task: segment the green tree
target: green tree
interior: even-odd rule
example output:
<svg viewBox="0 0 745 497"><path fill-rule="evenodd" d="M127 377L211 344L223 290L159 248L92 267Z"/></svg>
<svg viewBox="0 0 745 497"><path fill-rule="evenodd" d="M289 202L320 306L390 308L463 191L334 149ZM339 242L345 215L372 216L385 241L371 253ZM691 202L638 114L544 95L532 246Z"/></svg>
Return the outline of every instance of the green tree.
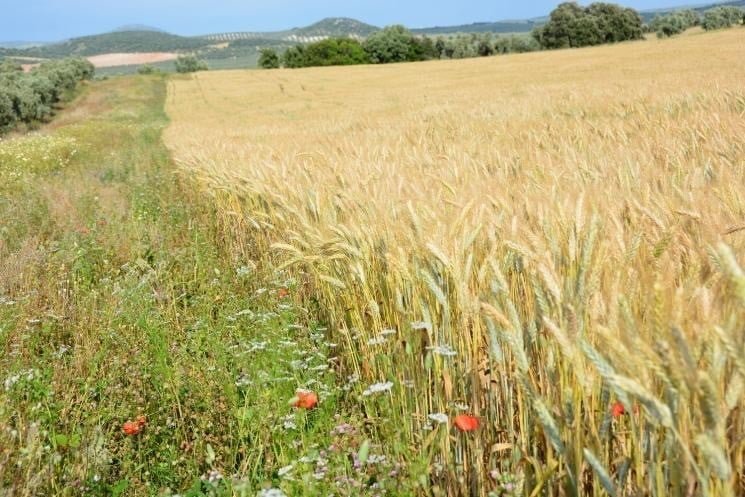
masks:
<svg viewBox="0 0 745 497"><path fill-rule="evenodd" d="M0 73L19 72L23 70L21 64L16 61L12 59L4 59L0 64Z"/></svg>
<svg viewBox="0 0 745 497"><path fill-rule="evenodd" d="M410 56L410 60L415 61L419 61L437 59L440 57L440 53L431 37L424 36L418 37L414 36L411 41Z"/></svg>
<svg viewBox="0 0 745 497"><path fill-rule="evenodd" d="M364 48L372 63L391 63L415 60L415 51L413 47L415 43L413 35L403 25L389 26L369 36L364 43Z"/></svg>
<svg viewBox="0 0 745 497"><path fill-rule="evenodd" d="M698 24L700 20L698 15L694 10L686 9L688 10L678 11L662 16L658 16L651 20L648 26L649 31L655 32L659 38L663 38L673 36L681 33L687 29Z"/></svg>
<svg viewBox="0 0 745 497"><path fill-rule="evenodd" d="M566 2L559 5L551 14L548 22L544 25L535 29L532 34L535 40L544 48L548 49L578 47L640 39L643 34L642 19L634 9L623 8L613 4L599 2L591 4L585 9L574 2Z"/></svg>
<svg viewBox="0 0 745 497"><path fill-rule="evenodd" d="M282 65L287 68L296 68L305 67L305 48L301 45L296 45L298 46L288 48L283 54L281 58Z"/></svg>
<svg viewBox="0 0 745 497"><path fill-rule="evenodd" d="M597 2L588 6L585 10L585 15L594 19L598 26L599 32L600 43L614 43L629 40L641 39L643 34L643 25L641 17L635 10L621 7L616 4Z"/></svg>
<svg viewBox="0 0 745 497"><path fill-rule="evenodd" d="M46 119L52 114L54 104L68 97L80 82L93 76L94 68L89 62L82 59L62 59L43 63L29 73L20 72L11 64L5 65L6 71L0 71L0 131L6 130L17 123L22 122L29 124Z"/></svg>
<svg viewBox="0 0 745 497"><path fill-rule="evenodd" d="M266 69L275 69L280 67L280 58L274 49L268 48L263 48L260 50L260 54L258 62L259 67Z"/></svg>
<svg viewBox="0 0 745 497"><path fill-rule="evenodd" d="M331 38L310 44L304 50L305 66L322 66L362 64L369 63L370 60L366 52L358 41L348 38Z"/></svg>
<svg viewBox="0 0 745 497"><path fill-rule="evenodd" d="M13 104L13 100L9 90L0 83L0 132L13 126L16 121L16 115Z"/></svg>
<svg viewBox="0 0 745 497"><path fill-rule="evenodd" d="M704 15L701 25L706 30L710 30L727 28L745 21L744 19L745 11L737 7L729 6L725 6L707 10Z"/></svg>
<svg viewBox="0 0 745 497"><path fill-rule="evenodd" d="M193 55L182 55L177 58L175 64L175 68L178 73L189 73L208 70L208 66L204 61L199 59Z"/></svg>

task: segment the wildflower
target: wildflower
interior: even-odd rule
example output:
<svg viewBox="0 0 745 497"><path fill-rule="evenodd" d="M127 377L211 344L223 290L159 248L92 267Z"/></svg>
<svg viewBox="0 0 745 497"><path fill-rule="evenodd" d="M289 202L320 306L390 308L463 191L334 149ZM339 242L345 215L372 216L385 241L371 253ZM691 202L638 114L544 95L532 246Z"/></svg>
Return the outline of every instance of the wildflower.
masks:
<svg viewBox="0 0 745 497"><path fill-rule="evenodd" d="M448 422L448 415L443 413L434 413L429 415L428 414L428 418L433 421L440 424L444 424Z"/></svg>
<svg viewBox="0 0 745 497"><path fill-rule="evenodd" d="M338 425L331 431L331 435L347 435L351 434L352 435L356 433L356 428L347 422L342 424Z"/></svg>
<svg viewBox="0 0 745 497"><path fill-rule="evenodd" d="M291 399L291 404L293 407L310 410L315 408L318 403L318 398L317 394L312 391L304 390L300 389L296 391L296 396Z"/></svg>
<svg viewBox="0 0 745 497"><path fill-rule="evenodd" d="M363 392L362 396L369 396L375 393L387 392L391 390L393 386L393 382L386 382L384 383L378 383L371 385Z"/></svg>
<svg viewBox="0 0 745 497"><path fill-rule="evenodd" d="M457 353L451 346L447 345L440 346L427 347L427 349L435 353L433 354L440 355L446 357L452 357L457 355Z"/></svg>
<svg viewBox="0 0 745 497"><path fill-rule="evenodd" d="M287 466L283 467L278 470L278 476L281 478L285 476L291 472L294 467L292 464Z"/></svg>
<svg viewBox="0 0 745 497"><path fill-rule="evenodd" d="M143 430L144 426L132 421L128 421L123 424L122 429L123 433L128 436L133 436L139 434Z"/></svg>
<svg viewBox="0 0 745 497"><path fill-rule="evenodd" d="M281 490L280 489L270 488L271 489L266 489L262 490L258 493L258 497L287 497L285 493Z"/></svg>
<svg viewBox="0 0 745 497"><path fill-rule="evenodd" d="M410 327L414 330L423 330L432 331L432 324L428 322L423 321L420 321L416 322L412 322Z"/></svg>
<svg viewBox="0 0 745 497"><path fill-rule="evenodd" d="M210 470L206 475L202 475L201 479L215 486L219 481L223 479L223 475L219 471L215 470Z"/></svg>
<svg viewBox="0 0 745 497"><path fill-rule="evenodd" d="M287 431L297 429L297 426L294 420L294 419L293 415L290 415L283 418L283 428Z"/></svg>
<svg viewBox="0 0 745 497"><path fill-rule="evenodd" d="M379 333L383 336L388 336L397 334L395 329L384 329Z"/></svg>
<svg viewBox="0 0 745 497"><path fill-rule="evenodd" d="M380 345L384 344L387 341L385 336L380 335L375 337L368 340L367 344L370 345Z"/></svg>
<svg viewBox="0 0 745 497"><path fill-rule="evenodd" d="M611 406L611 410L610 410L612 417L616 418L626 414L626 411L624 406L622 402L618 401L617 401Z"/></svg>
<svg viewBox="0 0 745 497"><path fill-rule="evenodd" d="M289 291L287 288L281 287L283 288L279 288L277 292L277 296L280 298L285 298L289 296Z"/></svg>
<svg viewBox="0 0 745 497"><path fill-rule="evenodd" d="M147 423L147 419L145 415L140 415L136 418L135 422L142 428L144 428Z"/></svg>
<svg viewBox="0 0 745 497"><path fill-rule="evenodd" d="M461 431L473 431L478 429L480 423L477 417L471 415L463 414L459 414L454 419L454 423L457 428Z"/></svg>

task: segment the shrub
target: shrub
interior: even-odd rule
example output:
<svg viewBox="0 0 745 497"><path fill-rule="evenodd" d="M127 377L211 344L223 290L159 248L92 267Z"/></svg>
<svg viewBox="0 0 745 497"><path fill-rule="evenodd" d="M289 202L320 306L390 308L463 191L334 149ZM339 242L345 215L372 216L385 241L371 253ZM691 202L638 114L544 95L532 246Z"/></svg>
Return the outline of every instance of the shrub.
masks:
<svg viewBox="0 0 745 497"><path fill-rule="evenodd" d="M266 69L275 69L280 67L280 58L276 51L269 48L265 48L260 50L260 56L258 62L259 67Z"/></svg>
<svg viewBox="0 0 745 497"><path fill-rule="evenodd" d="M175 63L176 71L179 73L189 73L208 70L208 66L204 61L199 59L193 55L183 55L178 57Z"/></svg>
<svg viewBox="0 0 745 497"><path fill-rule="evenodd" d="M137 71L139 75L149 75L154 74L159 71L153 66L149 64L145 64L141 66L140 66Z"/></svg>

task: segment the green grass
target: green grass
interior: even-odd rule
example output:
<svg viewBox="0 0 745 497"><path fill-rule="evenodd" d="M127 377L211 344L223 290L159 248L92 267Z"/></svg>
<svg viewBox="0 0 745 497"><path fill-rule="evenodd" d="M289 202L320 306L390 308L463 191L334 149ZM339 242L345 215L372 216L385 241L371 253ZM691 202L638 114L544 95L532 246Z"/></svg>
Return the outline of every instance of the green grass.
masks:
<svg viewBox="0 0 745 497"><path fill-rule="evenodd" d="M159 135L167 122L163 112L166 81L159 77L129 77L91 84L57 123L39 135L0 142L0 155L32 158L6 161L0 171L0 184L7 185L0 197L0 383L0 495L26 496L39 495L256 495L262 488L281 487L289 495L376 495L375 483L407 496L418 480L412 469L404 479L395 464L398 446L376 446L377 435L366 428L366 417L386 412L387 396L367 400L364 414L346 410L353 388L336 388L347 380L336 376L333 344L326 344L323 331L295 301L303 282L290 281L279 271L258 266L251 246L236 246L224 236L209 200L192 193L194 187L177 175ZM299 387L319 392L319 408L301 412L287 404ZM122 423L146 415L147 427L137 436L125 436ZM390 454L385 463L364 462L368 441L371 455ZM338 424L345 433L331 433ZM357 453L364 461L354 466Z"/></svg>

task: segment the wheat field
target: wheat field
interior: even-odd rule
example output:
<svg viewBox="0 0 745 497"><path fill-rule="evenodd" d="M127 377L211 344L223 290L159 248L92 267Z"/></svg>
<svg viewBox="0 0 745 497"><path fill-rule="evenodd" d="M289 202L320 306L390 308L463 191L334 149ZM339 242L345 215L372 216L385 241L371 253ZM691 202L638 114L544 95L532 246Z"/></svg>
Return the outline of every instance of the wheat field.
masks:
<svg viewBox="0 0 745 497"><path fill-rule="evenodd" d="M226 240L249 258L290 271L297 283L295 294L314 318L329 324L329 340L337 342L339 378L359 378L359 383L345 388L347 405L357 406L376 442L387 445L401 464L424 464L430 477L420 488L428 495L743 495L745 491L745 94L745 28L610 46L456 61L298 70L209 72L171 81L166 109L172 121L164 137L182 171L214 197ZM462 433L434 420L469 413L481 421L478 431ZM389 383L389 393L375 398L360 393L371 385Z"/></svg>

